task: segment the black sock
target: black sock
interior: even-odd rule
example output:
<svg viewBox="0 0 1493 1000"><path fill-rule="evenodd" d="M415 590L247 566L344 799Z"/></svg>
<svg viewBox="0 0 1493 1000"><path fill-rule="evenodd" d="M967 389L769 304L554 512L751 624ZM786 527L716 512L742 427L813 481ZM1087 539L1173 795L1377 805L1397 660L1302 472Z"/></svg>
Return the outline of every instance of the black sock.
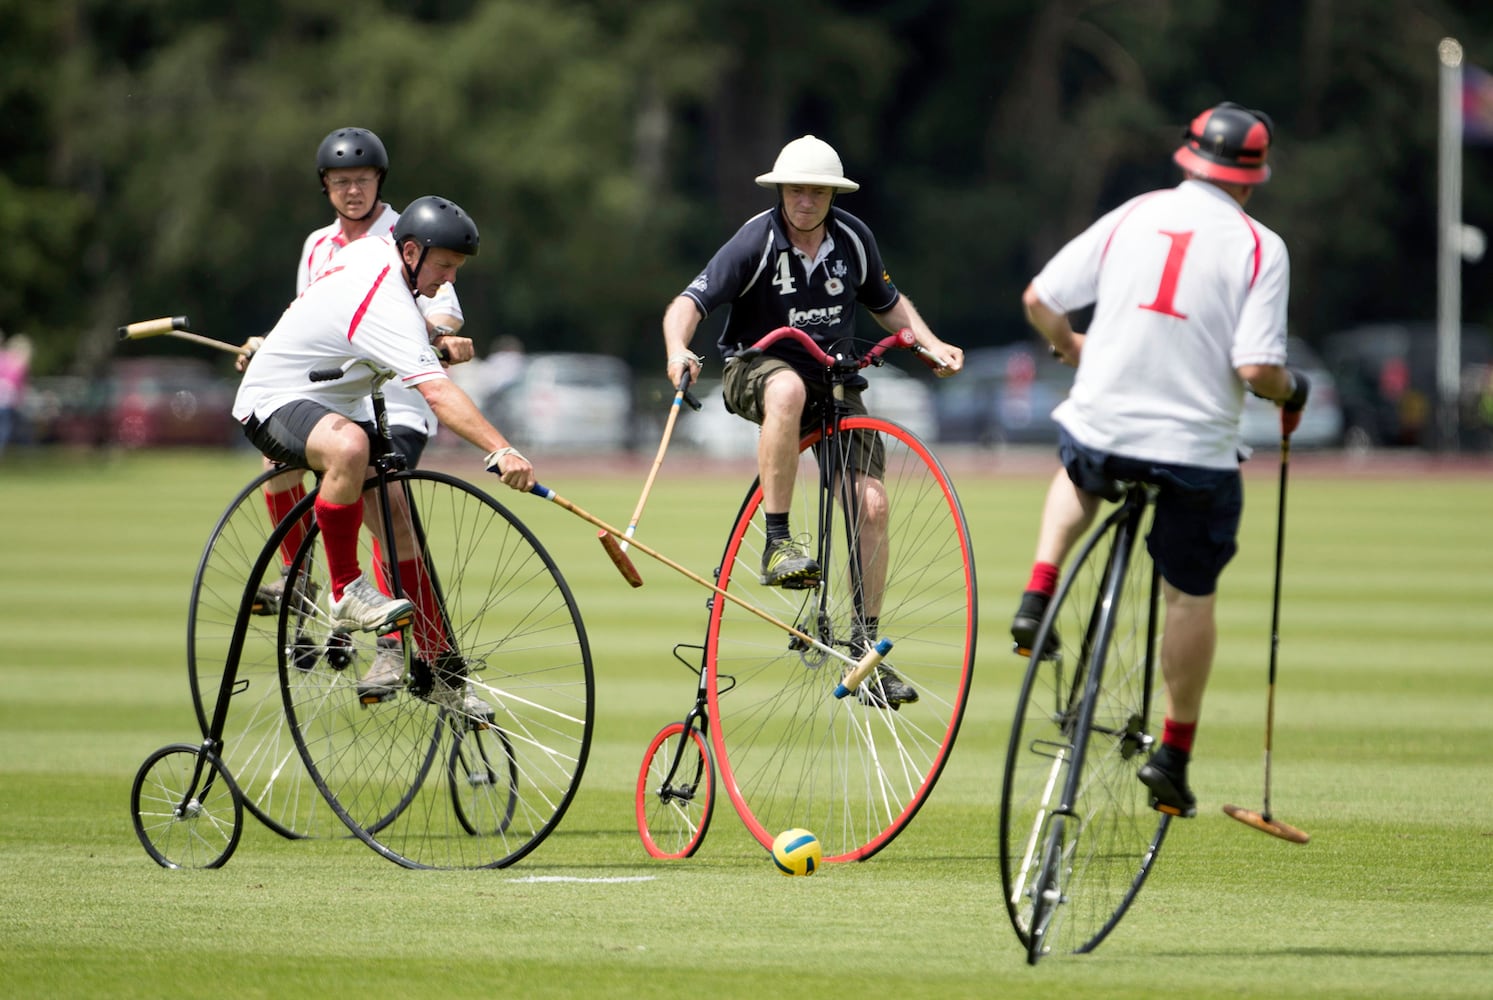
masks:
<svg viewBox="0 0 1493 1000"><path fill-rule="evenodd" d="M789 516L788 512L776 513L764 512L766 527L766 533L768 544L786 540L790 537L789 530Z"/></svg>

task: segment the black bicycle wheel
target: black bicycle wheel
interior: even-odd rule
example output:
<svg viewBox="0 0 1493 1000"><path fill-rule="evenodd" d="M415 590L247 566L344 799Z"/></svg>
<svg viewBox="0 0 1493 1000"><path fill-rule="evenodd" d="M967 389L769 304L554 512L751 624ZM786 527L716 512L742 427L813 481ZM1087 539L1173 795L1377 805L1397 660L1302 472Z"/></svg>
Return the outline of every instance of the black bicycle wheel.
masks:
<svg viewBox="0 0 1493 1000"><path fill-rule="evenodd" d="M248 811L281 837L296 838L346 834L301 764L284 715L278 668L277 613L285 585L286 560L274 559L255 586L257 596L248 623L221 738L220 758L235 776ZM202 732L206 737L219 697L225 662L247 579L274 527L263 498L264 484L282 472L273 469L256 476L229 502L206 542L192 583L187 624L187 666L193 702ZM324 573L310 586L324 587ZM310 523L309 509L297 517ZM295 538L286 545L293 553Z"/></svg>
<svg viewBox="0 0 1493 1000"><path fill-rule="evenodd" d="M896 643L885 663L917 690L917 700L890 710L878 703L874 678L856 695L837 700L833 694L846 668L843 661L718 597L712 602L706 649L707 684L713 746L728 794L747 827L765 848L780 831L800 826L817 834L828 862L872 857L904 829L930 794L950 754L964 712L975 650L977 593L970 541L961 505L945 470L924 444L902 426L876 417L851 417L818 449L832 467L843 468L856 436L872 437L885 454L884 495L858 494L851 503L832 486L828 508L821 501L817 432L802 442L790 522L796 530L814 529L827 509L821 583L811 590L762 587L758 578L765 534L760 487L754 483L732 528L718 575L718 586L839 652L858 657L856 626L864 614L880 619L879 635ZM872 508L886 511L884 538L874 538Z"/></svg>
<svg viewBox="0 0 1493 1000"><path fill-rule="evenodd" d="M644 754L635 789L635 814L640 837L649 856L662 859L681 859L693 856L702 844L709 827L715 801L715 772L713 758L705 737L693 724L674 722L662 728L653 738Z"/></svg>
<svg viewBox="0 0 1493 1000"><path fill-rule="evenodd" d="M512 743L498 726L484 723L467 724L461 717L447 714L446 719L453 726L447 778L451 790L453 807L459 823L470 835L499 835L506 831L513 819L519 800L519 769Z"/></svg>
<svg viewBox="0 0 1493 1000"><path fill-rule="evenodd" d="M591 657L581 616L562 574L535 537L515 516L485 493L457 478L419 470L391 475L392 515L417 542L419 553L409 553L429 582L436 607L399 634L405 659L403 685L386 697L359 696L358 683L377 653L371 633L335 637L350 649L351 667L333 670L322 653L333 640L323 590L302 630L310 638L310 650L284 642L280 665L287 717L307 769L334 811L355 834L391 861L413 868L506 867L532 851L559 824L579 785L589 751L595 701ZM467 760L469 749L485 745L490 755L507 755L513 804L501 806L506 821L490 823L466 788L451 787L461 767L431 767L432 760ZM435 672L426 663L431 642L441 643ZM289 610L281 610L287 637L294 631ZM433 680L443 670L454 680L444 688ZM489 740L499 734L500 751Z"/></svg>
<svg viewBox="0 0 1493 1000"><path fill-rule="evenodd" d="M135 832L150 857L165 868L218 868L228 861L237 847L243 829L243 800L231 776L217 757L192 744L171 744L152 753L139 768L131 788L131 811Z"/></svg>
<svg viewBox="0 0 1493 1000"><path fill-rule="evenodd" d="M1139 495L1106 519L1074 557L1033 646L1048 649L1048 635L1056 631L1056 651L1029 660L1009 741L1001 797L999 830L1003 891L1009 917L1031 961L1054 951L1085 952L1097 947L1123 916L1148 874L1168 828L1169 817L1149 809L1146 791L1135 776L1154 740L1151 712L1155 658L1157 581L1145 553L1128 551L1139 537L1146 509ZM1073 793L1066 809L1075 761L1081 761ZM1092 710L1085 714L1082 699L1091 691Z"/></svg>

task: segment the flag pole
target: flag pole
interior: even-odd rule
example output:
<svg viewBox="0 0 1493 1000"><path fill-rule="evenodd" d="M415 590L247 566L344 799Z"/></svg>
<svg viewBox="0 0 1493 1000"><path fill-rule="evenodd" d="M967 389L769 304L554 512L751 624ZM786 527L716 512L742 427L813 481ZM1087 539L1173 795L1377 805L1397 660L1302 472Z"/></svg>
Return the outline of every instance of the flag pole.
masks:
<svg viewBox="0 0 1493 1000"><path fill-rule="evenodd" d="M1438 48L1440 67L1438 207L1437 338L1437 411L1440 448L1449 452L1457 450L1459 425L1462 231L1462 100L1463 50L1456 38L1442 38Z"/></svg>

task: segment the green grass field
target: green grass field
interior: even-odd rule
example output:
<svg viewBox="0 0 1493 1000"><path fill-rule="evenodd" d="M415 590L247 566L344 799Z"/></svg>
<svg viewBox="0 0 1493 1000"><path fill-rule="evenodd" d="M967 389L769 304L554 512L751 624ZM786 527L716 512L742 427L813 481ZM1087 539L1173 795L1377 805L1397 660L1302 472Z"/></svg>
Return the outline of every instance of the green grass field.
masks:
<svg viewBox="0 0 1493 1000"><path fill-rule="evenodd" d="M146 857L129 824L128 789L137 766L158 745L198 739L184 669L185 601L198 552L220 507L256 466L251 455L8 456L0 471L0 523L6 532L0 710L0 993L8 997L260 996L803 997L1493 997L1493 475L1385 471L1342 476L1304 457L1292 463L1273 769L1275 814L1314 837L1306 847L1277 841L1224 817L1223 802L1260 807L1276 491L1274 458L1251 462L1241 552L1222 580L1220 649L1192 774L1201 816L1175 827L1134 910L1094 956L1054 956L1029 969L1000 902L995 818L1007 723L1022 662L1009 653L1004 629L1026 575L1045 476L1019 463L959 463L954 470L976 545L983 614L975 686L955 753L929 803L896 842L868 863L830 867L811 880L779 877L721 796L709 836L696 859L662 864L645 856L632 823L632 786L647 739L691 705L695 679L669 655L673 644L701 640L706 592L639 554L645 588L627 588L584 523L554 506L486 484L535 528L570 580L588 625L598 678L596 736L581 793L557 833L517 866L502 871L407 872L352 840L285 842L247 816L243 843L221 871L166 872ZM691 468L683 453L669 456L638 536L702 574L713 565L746 474ZM606 473L539 461L541 479L595 514L625 524L652 456Z"/></svg>

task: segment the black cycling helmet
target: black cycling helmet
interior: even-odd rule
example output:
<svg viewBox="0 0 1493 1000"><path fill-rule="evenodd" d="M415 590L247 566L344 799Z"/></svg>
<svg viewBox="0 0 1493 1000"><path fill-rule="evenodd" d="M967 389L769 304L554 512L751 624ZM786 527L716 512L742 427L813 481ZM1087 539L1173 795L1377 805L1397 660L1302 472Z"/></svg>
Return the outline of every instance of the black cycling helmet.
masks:
<svg viewBox="0 0 1493 1000"><path fill-rule="evenodd" d="M455 251L472 257L478 253L480 238L475 222L458 206L449 200L436 196L425 196L415 200L402 212L393 232L396 246L402 246L406 240L414 240L422 246L422 252L431 248L441 248Z"/></svg>
<svg viewBox="0 0 1493 1000"><path fill-rule="evenodd" d="M318 149L316 158L318 174L323 180L323 193L327 193L323 179L329 169L345 167L371 166L377 170L381 187L389 166L388 154L381 140L371 130L355 127L343 127L335 130L326 136Z"/></svg>
<svg viewBox="0 0 1493 1000"><path fill-rule="evenodd" d="M1247 109L1233 102L1223 102L1197 116L1186 131L1184 144L1175 151L1173 160L1185 169L1206 179L1220 182L1248 185L1264 183L1272 173L1266 161L1273 132L1273 122L1265 112Z"/></svg>

